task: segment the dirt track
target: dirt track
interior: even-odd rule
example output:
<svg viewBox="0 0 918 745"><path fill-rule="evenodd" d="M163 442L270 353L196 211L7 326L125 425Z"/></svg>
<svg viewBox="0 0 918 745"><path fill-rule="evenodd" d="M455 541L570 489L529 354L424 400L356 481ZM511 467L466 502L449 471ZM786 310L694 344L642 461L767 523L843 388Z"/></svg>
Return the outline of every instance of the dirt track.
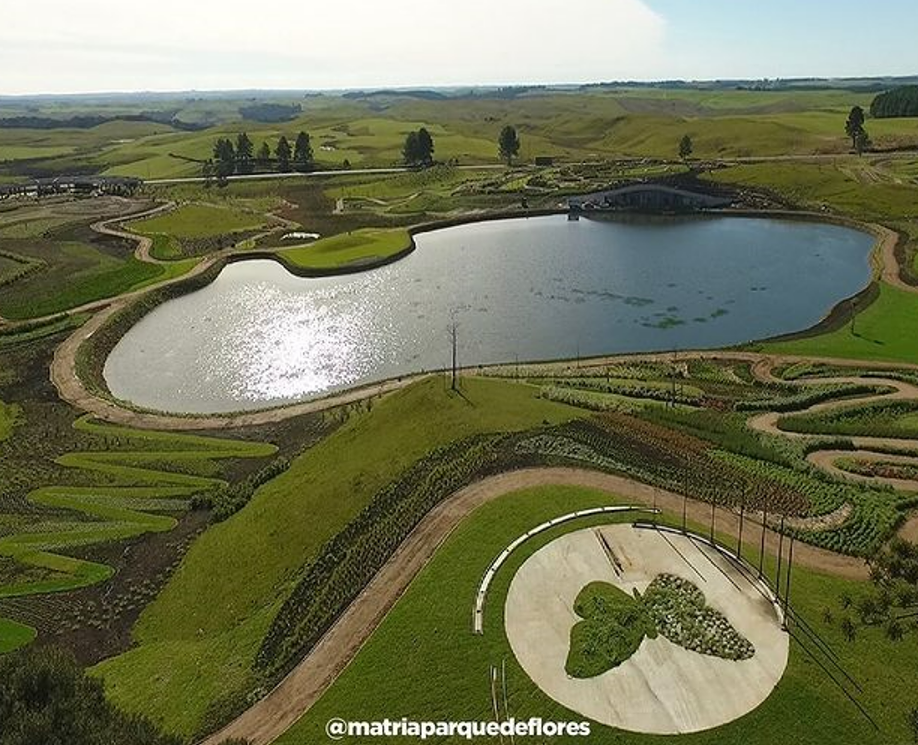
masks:
<svg viewBox="0 0 918 745"><path fill-rule="evenodd" d="M515 490L538 486L555 485L590 487L616 495L628 502L657 506L672 514L682 515L683 496L622 477L587 470L556 468L543 468L509 472L480 481L453 494L430 512L316 646L276 688L222 730L203 741L203 745L216 745L231 737L247 738L255 745L263 745L276 739L314 704L353 658L439 547L459 524L478 507ZM797 542L794 560L810 568L854 579L867 579L865 562ZM710 506L689 499L686 503L689 520L703 524L710 522ZM721 511L717 517L716 529L719 533L737 537L738 517ZM757 549L761 533L747 516L743 544ZM770 532L766 541L769 552L777 553L779 539Z"/></svg>

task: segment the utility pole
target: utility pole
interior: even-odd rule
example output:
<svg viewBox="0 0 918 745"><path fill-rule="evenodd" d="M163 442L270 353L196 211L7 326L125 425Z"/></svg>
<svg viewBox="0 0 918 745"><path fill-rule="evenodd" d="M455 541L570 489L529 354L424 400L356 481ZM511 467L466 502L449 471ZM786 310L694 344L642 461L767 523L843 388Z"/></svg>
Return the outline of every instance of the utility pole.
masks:
<svg viewBox="0 0 918 745"><path fill-rule="evenodd" d="M716 506L716 500L712 498L711 505L711 514L710 537L710 541L713 545L715 542L715 528Z"/></svg>
<svg viewBox="0 0 918 745"><path fill-rule="evenodd" d="M779 601L781 594L781 573L783 553L784 531L785 518L782 514L779 531L780 531L778 557L776 579L775 588Z"/></svg>
<svg viewBox="0 0 918 745"><path fill-rule="evenodd" d="M738 535L737 554L738 558L742 559L742 545L744 522L744 518L746 495L746 487L744 482L741 498L739 521Z"/></svg>
<svg viewBox="0 0 918 745"><path fill-rule="evenodd" d="M763 514L761 538L760 553L760 557L758 571L758 576L760 580L763 575L763 568L765 545L765 539L767 524L767 518L768 514L767 509L767 502L763 509Z"/></svg>
<svg viewBox="0 0 918 745"><path fill-rule="evenodd" d="M451 389L454 391L458 390L457 377L457 357L458 335L458 325L456 321L452 320L448 329L451 341Z"/></svg>
<svg viewBox="0 0 918 745"><path fill-rule="evenodd" d="M785 625L787 625L790 593L794 543L795 539L793 534L791 534L790 541L787 573L785 589L784 604L784 613Z"/></svg>

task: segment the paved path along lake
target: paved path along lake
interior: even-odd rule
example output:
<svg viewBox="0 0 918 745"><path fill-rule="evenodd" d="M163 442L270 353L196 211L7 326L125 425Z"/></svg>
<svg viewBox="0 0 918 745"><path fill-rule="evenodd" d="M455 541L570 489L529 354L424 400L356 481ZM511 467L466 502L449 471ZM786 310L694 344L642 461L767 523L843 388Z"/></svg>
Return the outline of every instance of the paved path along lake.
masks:
<svg viewBox="0 0 918 745"><path fill-rule="evenodd" d="M462 365L593 356L608 353L719 347L806 328L821 320L835 303L860 291L870 280L871 235L835 225L757 218L727 217L568 221L563 215L468 224L416 236L418 250L400 262L361 274L315 279L295 278L276 262L259 260L230 264L210 286L161 305L130 330L114 349L105 366L105 378L114 396L159 411L214 413L274 407L402 374L447 367L450 360L449 325L454 318L459 328L459 360Z"/></svg>

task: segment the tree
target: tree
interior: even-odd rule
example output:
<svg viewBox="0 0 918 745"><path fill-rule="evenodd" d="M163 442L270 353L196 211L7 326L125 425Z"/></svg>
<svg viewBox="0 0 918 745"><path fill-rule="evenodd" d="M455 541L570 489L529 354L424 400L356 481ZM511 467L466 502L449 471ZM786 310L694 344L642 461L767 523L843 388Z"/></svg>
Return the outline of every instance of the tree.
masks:
<svg viewBox="0 0 918 745"><path fill-rule="evenodd" d="M289 172L291 169L291 147L286 137L282 135L279 140L275 152L277 163L277 168L279 172Z"/></svg>
<svg viewBox="0 0 918 745"><path fill-rule="evenodd" d="M0 745L24 745L28 743L65 743L69 745L97 745L101 743L130 743L134 745L179 745L179 739L160 734L151 723L140 717L123 714L106 699L101 681L97 678L86 676L71 655L57 648L30 648L0 657Z"/></svg>
<svg viewBox="0 0 918 745"><path fill-rule="evenodd" d="M267 141L263 142L258 151L256 157L256 162L259 168L263 169L267 169L271 161L271 156L270 147Z"/></svg>
<svg viewBox="0 0 918 745"><path fill-rule="evenodd" d="M300 131L296 138L293 153L293 160L296 170L301 171L306 171L312 168L314 156L310 141L310 137L306 132Z"/></svg>
<svg viewBox="0 0 918 745"><path fill-rule="evenodd" d="M864 132L865 114L861 106L857 105L851 109L845 125L845 131L847 135L851 140L853 148L857 149L857 140L860 133Z"/></svg>
<svg viewBox="0 0 918 745"><path fill-rule="evenodd" d="M433 162L434 144L433 139L426 128L422 128L417 131L413 131L408 133L402 150L404 162L409 165L429 165Z"/></svg>
<svg viewBox="0 0 918 745"><path fill-rule="evenodd" d="M242 174L247 174L252 172L254 168L253 163L253 159L254 145L244 131L237 136L235 149L236 163L236 172Z"/></svg>
<svg viewBox="0 0 918 745"><path fill-rule="evenodd" d="M409 165L413 165L417 163L419 150L418 141L418 135L416 131L412 131L407 134L402 152L404 162Z"/></svg>
<svg viewBox="0 0 918 745"><path fill-rule="evenodd" d="M229 176L235 174L236 166L235 150L232 141L224 138L220 138L215 142L213 153L215 164L215 174L219 180L224 181Z"/></svg>
<svg viewBox="0 0 918 745"><path fill-rule="evenodd" d="M424 165L430 165L433 161L434 149L434 142L432 137L426 128L423 127L418 130L418 144L420 159Z"/></svg>
<svg viewBox="0 0 918 745"><path fill-rule="evenodd" d="M512 159L517 156L520 150L520 141L517 132L513 126L507 125L502 130L498 139L500 157L506 161L509 167L512 163Z"/></svg>
<svg viewBox="0 0 918 745"><path fill-rule="evenodd" d="M212 159L206 159L202 165L202 176L204 180L205 189L211 187L215 172L215 166Z"/></svg>
<svg viewBox="0 0 918 745"><path fill-rule="evenodd" d="M679 158L686 161L693 153L693 142L690 136L687 134L682 137L679 146Z"/></svg>
<svg viewBox="0 0 918 745"><path fill-rule="evenodd" d="M871 146L871 142L867 131L862 128L855 136L854 148L859 156Z"/></svg>

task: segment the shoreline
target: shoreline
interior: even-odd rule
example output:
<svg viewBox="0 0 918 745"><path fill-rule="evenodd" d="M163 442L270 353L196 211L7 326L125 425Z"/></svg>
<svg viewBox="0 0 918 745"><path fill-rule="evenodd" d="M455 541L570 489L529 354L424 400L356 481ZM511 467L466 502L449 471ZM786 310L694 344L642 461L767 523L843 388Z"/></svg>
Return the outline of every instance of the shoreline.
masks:
<svg viewBox="0 0 918 745"><path fill-rule="evenodd" d="M126 332L151 311L167 301L207 286L229 264L247 260L274 260L295 276L312 277L342 276L371 270L396 262L416 251L415 235L472 223L567 214L567 209L554 208L521 212L517 210L459 216L409 227L409 244L406 248L380 260L321 270L295 267L283 258L283 249L230 252L204 259L191 273L176 280L107 301L99 311L56 348L51 366L51 380L62 400L102 420L140 428L180 430L227 429L283 420L388 393L438 371L422 371L374 382L279 406L245 411L208 414L154 411L115 398L108 389L103 372L106 359ZM872 281L860 292L837 303L819 323L800 331L713 349L679 351L680 356L732 356L751 352L749 347L773 341L815 336L845 325L854 311L864 310L879 293L879 282L894 279L914 293L917 289L901 280L896 255L900 234L882 225L861 222L842 216L787 210L726 210L690 213L695 216L785 219L841 225L876 237L871 253ZM671 352L604 354L591 360L635 360L671 357ZM507 367L515 362L495 365L478 365L462 368L464 374L487 368ZM543 362L529 361L525 364L563 364L569 361L555 359ZM756 359L770 356L757 354ZM585 357L580 363L590 363Z"/></svg>

